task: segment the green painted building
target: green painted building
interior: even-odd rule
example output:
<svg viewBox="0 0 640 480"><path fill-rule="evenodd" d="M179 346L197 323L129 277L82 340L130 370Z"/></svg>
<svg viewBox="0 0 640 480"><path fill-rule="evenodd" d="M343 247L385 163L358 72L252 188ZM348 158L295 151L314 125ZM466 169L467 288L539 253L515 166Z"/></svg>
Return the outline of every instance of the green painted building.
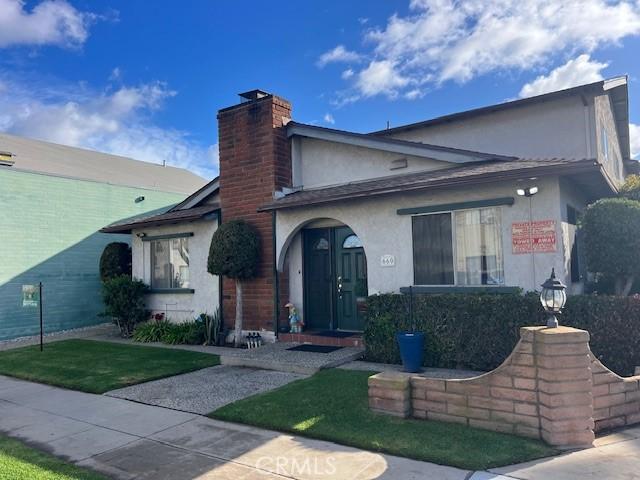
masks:
<svg viewBox="0 0 640 480"><path fill-rule="evenodd" d="M0 340L36 334L39 330L38 308L23 305L23 285L43 284L43 303L45 331L52 332L96 324L106 321L99 316L103 309L98 268L100 256L105 245L114 241L129 241L129 235L117 236L99 233L99 229L118 220L164 210L183 199L206 183L203 179L183 169L162 166L106 154L7 135L0 134L0 253Z"/></svg>

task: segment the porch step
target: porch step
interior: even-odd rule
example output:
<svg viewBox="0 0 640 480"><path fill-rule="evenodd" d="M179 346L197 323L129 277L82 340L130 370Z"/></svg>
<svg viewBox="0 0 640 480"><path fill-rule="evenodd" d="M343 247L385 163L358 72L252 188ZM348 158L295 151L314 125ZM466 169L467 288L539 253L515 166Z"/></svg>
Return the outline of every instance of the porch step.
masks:
<svg viewBox="0 0 640 480"><path fill-rule="evenodd" d="M307 343L317 345L348 347L363 347L364 345L362 336L358 334L347 337L339 337L319 335L310 333L280 333L277 339L281 342Z"/></svg>

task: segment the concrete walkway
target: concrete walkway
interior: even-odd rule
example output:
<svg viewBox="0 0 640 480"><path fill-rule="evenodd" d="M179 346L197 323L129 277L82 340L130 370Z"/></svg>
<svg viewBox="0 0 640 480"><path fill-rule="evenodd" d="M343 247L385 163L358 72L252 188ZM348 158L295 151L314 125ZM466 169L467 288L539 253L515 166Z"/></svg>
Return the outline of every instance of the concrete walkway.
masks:
<svg viewBox="0 0 640 480"><path fill-rule="evenodd" d="M121 399L66 390L0 376L0 431L82 466L99 471L116 479L190 480L195 479L274 479L278 478L309 479L394 479L428 479L463 480L471 473L463 470L369 452L325 442L244 426L217 421L196 415L127 401Z"/></svg>

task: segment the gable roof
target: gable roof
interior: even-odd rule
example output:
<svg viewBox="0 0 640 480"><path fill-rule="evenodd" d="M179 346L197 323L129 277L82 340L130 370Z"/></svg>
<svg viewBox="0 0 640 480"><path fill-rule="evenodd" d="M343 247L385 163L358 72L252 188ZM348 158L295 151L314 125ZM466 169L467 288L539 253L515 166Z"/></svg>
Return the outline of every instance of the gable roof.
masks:
<svg viewBox="0 0 640 480"><path fill-rule="evenodd" d="M291 121L287 125L287 135L291 137L296 136L316 139L385 151L461 164L465 163L492 160L499 160L506 161L515 159L515 157L442 146L370 135L310 125Z"/></svg>
<svg viewBox="0 0 640 480"><path fill-rule="evenodd" d="M391 128L372 132L368 135L379 137L383 137L397 133L443 124L464 120L487 114L554 100L566 97L602 93L606 91L610 93L623 156L626 160L630 159L628 116L628 99L627 76L620 76L596 82L525 98L449 114L426 120Z"/></svg>
<svg viewBox="0 0 640 480"><path fill-rule="evenodd" d="M219 177L216 177L211 181L182 201L170 209L169 212L189 209L197 206L209 196L218 192L219 190Z"/></svg>
<svg viewBox="0 0 640 480"><path fill-rule="evenodd" d="M398 175L319 188L303 190L289 194L261 207L258 211L265 211L314 205L347 200L429 189L457 187L534 176L570 174L577 182L580 175L586 173L598 173L596 188L605 193L615 191L599 163L593 159L561 159L519 159L511 161L495 161L457 166L451 168Z"/></svg>
<svg viewBox="0 0 640 480"><path fill-rule="evenodd" d="M0 133L0 150L11 156L12 166L0 166L0 167L18 170L105 183L183 194L187 195L200 188L206 183L205 179L185 169L149 163L119 156L22 137Z"/></svg>
<svg viewBox="0 0 640 480"><path fill-rule="evenodd" d="M144 217L139 217L111 224L101 229L100 232L105 233L130 233L134 229L138 229L198 220L204 218L220 209L219 204L210 204L188 209L168 212Z"/></svg>

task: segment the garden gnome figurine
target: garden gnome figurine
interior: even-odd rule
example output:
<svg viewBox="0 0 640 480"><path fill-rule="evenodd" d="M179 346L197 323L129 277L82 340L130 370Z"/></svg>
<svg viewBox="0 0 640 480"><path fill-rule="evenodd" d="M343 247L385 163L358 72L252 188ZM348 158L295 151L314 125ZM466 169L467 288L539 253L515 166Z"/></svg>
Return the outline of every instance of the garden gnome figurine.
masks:
<svg viewBox="0 0 640 480"><path fill-rule="evenodd" d="M290 333L301 333L303 328L304 324L300 318L296 308L290 301L284 307L289 309L289 315Z"/></svg>

